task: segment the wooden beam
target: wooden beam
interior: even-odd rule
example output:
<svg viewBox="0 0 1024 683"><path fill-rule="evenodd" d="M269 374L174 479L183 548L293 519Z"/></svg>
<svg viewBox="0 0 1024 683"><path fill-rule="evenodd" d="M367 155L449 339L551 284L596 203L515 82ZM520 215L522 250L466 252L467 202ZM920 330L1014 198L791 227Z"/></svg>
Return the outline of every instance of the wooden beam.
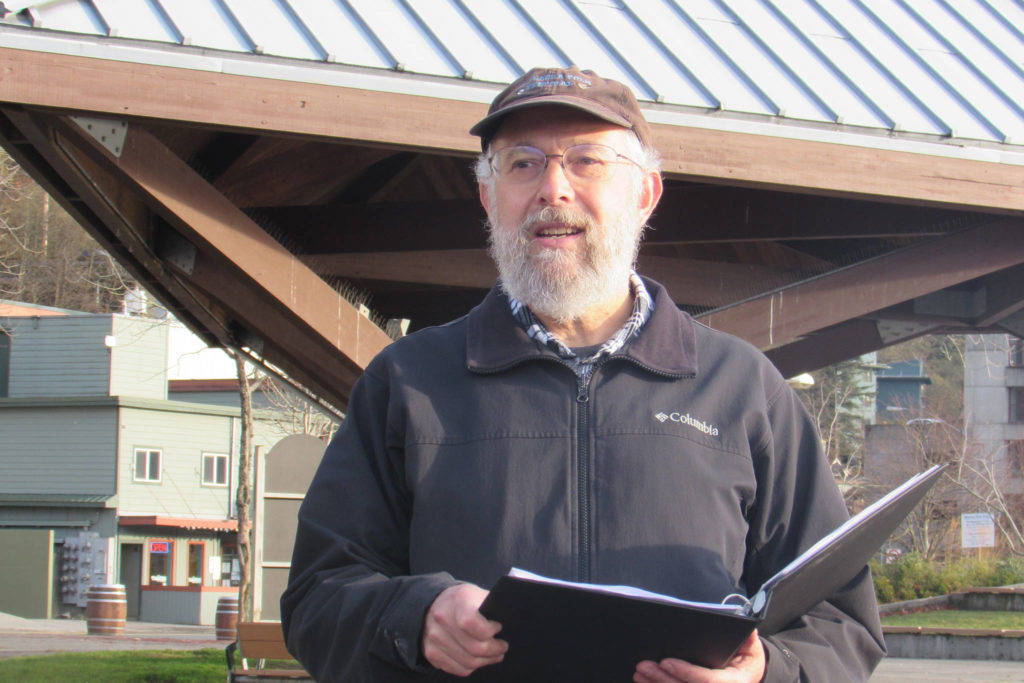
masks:
<svg viewBox="0 0 1024 683"><path fill-rule="evenodd" d="M725 187L696 190L675 188L667 191L650 222L652 227L644 236L647 244L682 244L898 237L939 235L988 220L986 215L926 208L804 196ZM331 207L262 207L259 215L304 245L308 253L375 252L433 249L483 248L486 244L485 215L476 198L455 199L408 202L382 202Z"/></svg>
<svg viewBox="0 0 1024 683"><path fill-rule="evenodd" d="M240 207L323 204L327 202L344 185L360 175L363 168L391 155L388 150L351 146L291 138L267 137L261 138L233 162L213 183L215 188ZM201 174L203 169L193 165Z"/></svg>
<svg viewBox="0 0 1024 683"><path fill-rule="evenodd" d="M880 336L875 321L866 319L854 319L814 333L788 344L767 351L766 354L785 377L792 377L801 373L815 370L862 355L885 346Z"/></svg>
<svg viewBox="0 0 1024 683"><path fill-rule="evenodd" d="M226 199L153 136L138 126L130 126L120 157L115 158L69 119L57 121L60 133L76 143L98 165L116 175L122 187L140 194L147 204L201 252L219 254L229 267L210 268L206 277L220 275L226 278L209 290L212 295L221 297L248 330L272 345L288 341L278 349L288 354L285 359L313 371L298 379L311 379L327 400L343 406L354 380L376 353L391 341L389 337ZM231 305L248 291L254 294L242 305ZM318 381L318 372L329 373Z"/></svg>
<svg viewBox="0 0 1024 683"><path fill-rule="evenodd" d="M0 101L130 117L148 117L222 127L356 141L399 148L440 150L469 155L478 151L478 141L466 132L486 111L486 104L272 79L0 47L5 76L0 81ZM665 173L719 183L753 186L815 194L882 199L1013 213L1024 213L1024 166L769 136L657 124L652 126L655 143L663 155Z"/></svg>
<svg viewBox="0 0 1024 683"><path fill-rule="evenodd" d="M701 321L712 327L734 333L765 350L790 343L809 333L963 282L1024 263L1024 220L1001 219L985 225L933 240L852 266L731 306L700 316Z"/></svg>
<svg viewBox="0 0 1024 683"><path fill-rule="evenodd" d="M349 279L376 280L482 289L492 287L497 277L496 267L485 250L468 249L344 254L323 254L303 257L303 261L315 272ZM650 276L662 283L679 305L718 306L793 282L794 276L786 271L754 265L722 263L640 254L637 269L641 274Z"/></svg>
<svg viewBox="0 0 1024 683"><path fill-rule="evenodd" d="M1024 309L1024 264L996 273L983 279L978 284L984 291L985 311L973 322L980 327L987 327L998 324L1000 320L1016 313Z"/></svg>
<svg viewBox="0 0 1024 683"><path fill-rule="evenodd" d="M129 198L123 198L124 204L114 207L102 194L103 188L111 188L115 182L112 177L101 177L96 168L86 169L72 160L57 145L48 123L17 109L3 108L3 115L25 140L16 142L7 134L0 141L24 169L51 194L88 233L126 268L131 275L210 346L227 345L229 341L228 323L210 303L176 279L169 276L146 242L143 229L133 221L148 222L148 211L140 204L131 207Z"/></svg>

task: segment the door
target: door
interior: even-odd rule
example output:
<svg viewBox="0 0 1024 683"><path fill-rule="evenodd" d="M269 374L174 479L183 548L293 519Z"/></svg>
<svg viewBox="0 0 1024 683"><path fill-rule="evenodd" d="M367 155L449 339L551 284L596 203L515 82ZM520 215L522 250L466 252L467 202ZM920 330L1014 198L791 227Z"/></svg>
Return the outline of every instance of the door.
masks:
<svg viewBox="0 0 1024 683"><path fill-rule="evenodd" d="M127 618L137 620L140 615L141 581L142 565L142 544L122 544L120 556L120 582L125 586L127 607Z"/></svg>

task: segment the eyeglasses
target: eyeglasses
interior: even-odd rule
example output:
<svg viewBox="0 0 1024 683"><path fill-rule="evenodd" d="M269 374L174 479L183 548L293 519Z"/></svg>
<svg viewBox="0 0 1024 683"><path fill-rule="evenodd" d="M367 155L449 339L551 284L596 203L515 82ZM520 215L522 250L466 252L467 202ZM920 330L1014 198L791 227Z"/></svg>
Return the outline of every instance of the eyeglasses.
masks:
<svg viewBox="0 0 1024 683"><path fill-rule="evenodd" d="M596 182L608 179L616 165L627 162L642 168L639 164L608 146L594 143L587 143L572 146L564 150L562 154L545 154L542 150L528 146L514 146L504 148L493 153L489 159L491 167L500 179L513 183L527 183L537 180L547 168L550 159L560 159L559 163L569 179L584 182Z"/></svg>

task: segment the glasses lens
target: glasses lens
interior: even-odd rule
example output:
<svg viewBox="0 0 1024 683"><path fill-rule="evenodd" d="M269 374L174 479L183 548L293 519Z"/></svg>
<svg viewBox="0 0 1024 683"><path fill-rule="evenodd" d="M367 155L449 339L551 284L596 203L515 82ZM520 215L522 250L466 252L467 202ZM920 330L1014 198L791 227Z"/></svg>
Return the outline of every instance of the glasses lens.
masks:
<svg viewBox="0 0 1024 683"><path fill-rule="evenodd" d="M493 166L500 177L516 182L526 182L537 178L543 170L546 164L546 158L542 151L535 148L523 146L503 148L495 153L493 159Z"/></svg>
<svg viewBox="0 0 1024 683"><path fill-rule="evenodd" d="M602 180L607 178L617 159L617 153L612 148L597 144L584 144L574 146L565 150L563 157L563 164L569 174L574 177L584 180Z"/></svg>

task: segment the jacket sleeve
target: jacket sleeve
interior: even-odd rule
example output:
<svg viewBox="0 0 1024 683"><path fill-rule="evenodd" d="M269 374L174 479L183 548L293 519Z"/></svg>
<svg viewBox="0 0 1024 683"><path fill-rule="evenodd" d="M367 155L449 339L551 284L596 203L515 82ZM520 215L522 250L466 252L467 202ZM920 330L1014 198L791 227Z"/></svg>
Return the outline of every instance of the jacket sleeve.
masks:
<svg viewBox="0 0 1024 683"><path fill-rule="evenodd" d="M420 639L424 615L438 593L457 582L448 573L409 575L408 543L411 497L405 485L401 439L389 434L387 384L367 371L354 387L345 421L327 450L300 509L288 585L281 599L282 624L288 649L317 680L372 681L419 680L430 669L420 657Z"/></svg>
<svg viewBox="0 0 1024 683"><path fill-rule="evenodd" d="M791 389L779 379L779 387L769 400L767 428L753 457L758 485L758 503L750 520L746 574L746 586L756 588L820 538L844 522L848 514L822 450L820 438L809 416ZM777 634L762 638L768 659L765 681L865 681L885 652L872 580L869 569L865 568L851 582Z"/></svg>

